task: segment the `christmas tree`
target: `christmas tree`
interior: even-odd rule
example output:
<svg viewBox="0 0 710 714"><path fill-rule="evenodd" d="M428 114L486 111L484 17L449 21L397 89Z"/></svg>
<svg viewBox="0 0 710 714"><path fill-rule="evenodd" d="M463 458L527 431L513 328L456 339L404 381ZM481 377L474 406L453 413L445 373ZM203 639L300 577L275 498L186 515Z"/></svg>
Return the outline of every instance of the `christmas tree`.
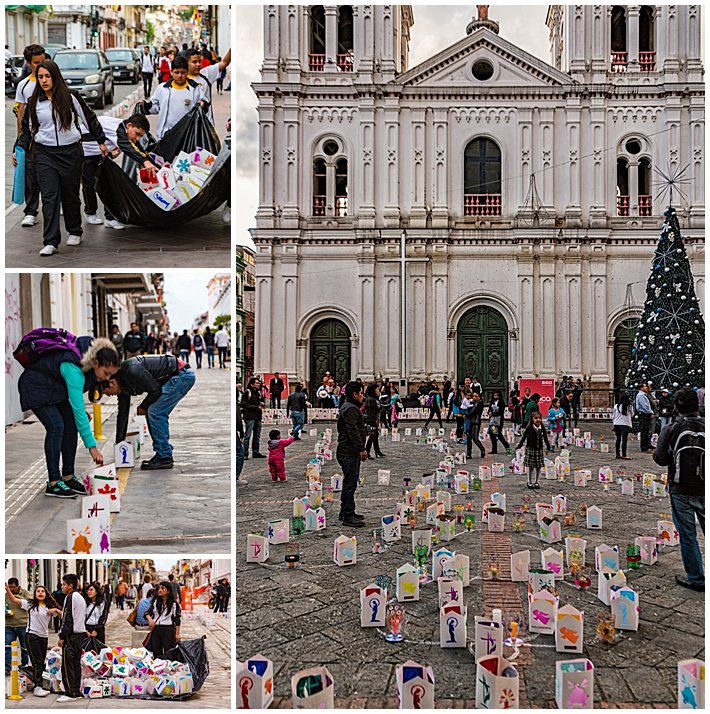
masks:
<svg viewBox="0 0 710 714"><path fill-rule="evenodd" d="M632 354L633 358L626 377L627 389L634 390L645 381L654 391L666 388L670 391L683 387L701 387L704 383L704 322L696 295L692 273L681 234L678 219L674 209L670 206L664 213L665 220L657 246L647 287L644 309L639 321Z"/></svg>

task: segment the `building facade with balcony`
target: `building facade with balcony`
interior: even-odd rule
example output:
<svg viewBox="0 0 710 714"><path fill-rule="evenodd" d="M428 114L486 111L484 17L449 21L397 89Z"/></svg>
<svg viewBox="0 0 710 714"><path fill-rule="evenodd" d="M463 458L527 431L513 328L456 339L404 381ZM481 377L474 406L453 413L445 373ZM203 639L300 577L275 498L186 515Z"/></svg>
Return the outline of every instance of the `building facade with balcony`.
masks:
<svg viewBox="0 0 710 714"><path fill-rule="evenodd" d="M26 46L33 43L44 44L48 42L48 21L50 13L50 6L39 6L5 5L5 42L13 54L20 55Z"/></svg>
<svg viewBox="0 0 710 714"><path fill-rule="evenodd" d="M640 315L648 272L668 196L656 171L684 174L683 196L674 193L701 301L704 287L704 89L700 50L701 6L549 6L547 22L552 60L549 64L513 45L485 11L451 46L413 68L409 66L410 29L417 11L410 6L377 6L266 6L264 10L264 59L258 84L260 197L253 237L256 247L255 372L284 370L292 381L318 382L327 369L339 380L388 376L406 382L428 377L477 375L488 388L508 389L512 376L551 377L563 373L581 376L590 387L605 388L624 381L619 366L630 348L629 321Z"/></svg>
<svg viewBox="0 0 710 714"><path fill-rule="evenodd" d="M232 362L237 381L245 384L252 375L254 370L253 355L254 304L254 253L247 247L241 246L236 248L236 303L235 322L232 329Z"/></svg>

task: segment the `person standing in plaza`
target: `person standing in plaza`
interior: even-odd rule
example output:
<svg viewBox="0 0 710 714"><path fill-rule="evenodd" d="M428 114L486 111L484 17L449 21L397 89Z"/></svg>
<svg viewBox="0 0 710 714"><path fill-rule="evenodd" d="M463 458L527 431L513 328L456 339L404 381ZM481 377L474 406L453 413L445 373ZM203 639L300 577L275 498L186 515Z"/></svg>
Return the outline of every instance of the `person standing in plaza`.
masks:
<svg viewBox="0 0 710 714"><path fill-rule="evenodd" d="M521 410L521 430L524 430L527 425L526 418L526 409L529 402L531 398L531 390L529 387L525 387L520 406Z"/></svg>
<svg viewBox="0 0 710 714"><path fill-rule="evenodd" d="M573 391L569 390L563 393L560 399L560 407L564 413L563 422L563 429L572 429L573 400L574 396Z"/></svg>
<svg viewBox="0 0 710 714"><path fill-rule="evenodd" d="M682 388L674 394L674 404L679 416L676 420L662 429L653 456L656 463L667 468L672 517L679 536L681 556L686 577L676 575L675 580L681 586L704 593L704 573L701 553L697 539L696 518L704 536L704 505L705 483L704 458L704 417L699 416L699 403L697 392L690 388Z"/></svg>
<svg viewBox="0 0 710 714"><path fill-rule="evenodd" d="M363 416L360 410L363 402L363 387L361 383L354 381L346 383L344 390L345 401L339 411L337 423L338 439L336 451L336 458L343 472L343 484L341 494L341 504L339 518L344 526L356 528L365 526L365 517L356 513L355 495L358 485L361 463L367 459L366 441L367 433Z"/></svg>
<svg viewBox="0 0 710 714"><path fill-rule="evenodd" d="M136 322L131 322L130 329L123 337L123 345L125 352L125 358L128 359L139 355L146 351L147 347L147 339L144 334L139 328Z"/></svg>
<svg viewBox="0 0 710 714"><path fill-rule="evenodd" d="M145 598L148 592L153 589L152 580L150 575L146 574L143 579L143 583L141 587L141 598Z"/></svg>
<svg viewBox="0 0 710 714"><path fill-rule="evenodd" d="M214 338L218 351L219 368L227 368L227 354L230 342L229 335L225 329L223 324L220 324Z"/></svg>
<svg viewBox="0 0 710 714"><path fill-rule="evenodd" d="M180 583L176 581L173 573L168 574L168 581L170 582L174 598L177 602L181 602L181 588Z"/></svg>
<svg viewBox="0 0 710 714"><path fill-rule="evenodd" d="M263 410L265 402L261 394L261 380L257 377L251 377L248 383L247 387L244 391L240 404L245 425L244 440L244 458L246 461L249 457L249 448L251 444L253 458L265 458L265 455L261 454L259 450L259 444L263 414Z"/></svg>
<svg viewBox="0 0 710 714"><path fill-rule="evenodd" d="M141 55L140 60L141 78L142 76L144 96L146 100L149 98L151 94L154 73L155 71L155 63L149 46L145 46Z"/></svg>
<svg viewBox="0 0 710 714"><path fill-rule="evenodd" d="M56 700L59 703L66 703L82 697L81 688L81 668L82 646L86 636L86 603L78 588L78 577L74 574L65 574L62 579L62 590L65 596L62 611L62 617L58 644L62 651L62 683L65 693Z"/></svg>
<svg viewBox="0 0 710 714"><path fill-rule="evenodd" d="M209 102L208 115L210 122L214 125L215 121L212 106L212 87L217 83L222 72L226 74L226 70L231 62L231 49L228 49L223 58L218 62L206 66L202 66L201 55L198 50L188 50L186 57L188 64L188 78L198 84L201 88L205 99Z"/></svg>
<svg viewBox="0 0 710 714"><path fill-rule="evenodd" d="M520 436L520 430L522 419L522 411L519 390L515 387L510 394L508 406L511 414L511 422L513 425L513 431L516 436Z"/></svg>
<svg viewBox="0 0 710 714"><path fill-rule="evenodd" d="M118 325L114 324L112 328L110 339L114 346L119 357L119 360L122 359L123 351L124 339L121 333Z"/></svg>
<svg viewBox="0 0 710 714"><path fill-rule="evenodd" d="M180 605L175 599L173 590L170 581L162 581L157 588L157 597L154 598L146 615L151 630L148 648L152 653L155 659L164 659L165 653L172 649L180 639L181 610Z"/></svg>
<svg viewBox="0 0 710 714"><path fill-rule="evenodd" d="M635 410L639 421L640 435L640 449L643 454L651 450L651 443L650 439L651 431L651 423L654 413L652 403L650 397L650 388L647 383L642 383L636 396L635 401Z"/></svg>
<svg viewBox="0 0 710 714"><path fill-rule="evenodd" d="M442 405L441 395L435 382L433 383L433 387L426 398L425 405L429 410L429 414L425 422L424 427L426 429L433 418L436 417L440 429L443 428L441 409Z"/></svg>
<svg viewBox="0 0 710 714"><path fill-rule="evenodd" d="M627 447L628 435L632 427L632 411L629 398L625 391L620 393L612 412L612 423L616 438L615 445L616 459L631 460L627 455Z"/></svg>
<svg viewBox="0 0 710 714"><path fill-rule="evenodd" d="M125 582L120 578L116 586L115 597L117 606L120 610L124 610L125 599L127 591L127 586ZM123 440L116 438L116 444Z"/></svg>
<svg viewBox="0 0 710 714"><path fill-rule="evenodd" d="M541 471L544 466L544 454L543 445L550 451L550 446L547 434L544 426L542 422L542 416L540 412L536 410L531 413L529 422L516 448L517 451L524 445L526 446L524 459L524 466L527 467L528 475L527 485L528 489L540 489L539 480Z"/></svg>
<svg viewBox="0 0 710 714"><path fill-rule="evenodd" d="M21 655L21 667L25 667L28 662L28 654L27 631L28 618L27 611L13 606L15 604L12 597L24 600L29 600L30 596L28 592L20 587L18 579L13 577L7 581L5 604L5 675L10 677L11 669L11 643L16 640L20 643Z"/></svg>
<svg viewBox="0 0 710 714"><path fill-rule="evenodd" d="M474 376L471 385L471 391L479 394L483 399L483 388L481 384L476 376Z"/></svg>
<svg viewBox="0 0 710 714"><path fill-rule="evenodd" d="M665 388L661 390L661 395L658 400L658 413L660 424L659 431L669 424L673 421L673 413L674 409L673 402L668 389Z"/></svg>
<svg viewBox="0 0 710 714"><path fill-rule="evenodd" d="M459 384L452 397L451 404L452 411L456 424L456 440L458 444L464 444L464 430L465 416L462 409L462 405L464 397L463 385Z"/></svg>
<svg viewBox="0 0 710 714"><path fill-rule="evenodd" d="M479 436L483 411L483 404L481 396L478 392L469 391L466 395L462 403L462 408L465 418L464 424L467 438L467 458L471 458L474 443L480 451L480 457L483 459L486 453Z"/></svg>
<svg viewBox="0 0 710 714"><path fill-rule="evenodd" d="M499 390L494 390L489 408L489 433L491 441L491 454L497 454L497 443L499 440L506 450L507 454L511 454L510 446L503 433L505 403Z"/></svg>
<svg viewBox="0 0 710 714"><path fill-rule="evenodd" d="M182 335L179 336L176 343L177 350L179 351L179 356L185 363L189 364L189 359L192 345L192 341L187 329L184 329Z"/></svg>
<svg viewBox="0 0 710 714"><path fill-rule="evenodd" d="M564 432L564 420L567 415L561 407L560 399L556 397L552 399L548 412L547 418L549 430L552 437L550 449L553 452L559 445L560 434Z"/></svg>
<svg viewBox="0 0 710 714"><path fill-rule="evenodd" d="M290 433L294 438L294 440L300 440L300 433L303 429L305 424L306 406L306 397L303 391L303 386L300 382L295 385L294 391L289 395L286 406L286 415L291 418L293 427Z"/></svg>
<svg viewBox="0 0 710 714"><path fill-rule="evenodd" d="M528 402L526 403L523 420L523 423L525 427L530 424L531 418L533 413L539 411L539 406L540 394L536 392L532 394L529 398Z"/></svg>
<svg viewBox="0 0 710 714"><path fill-rule="evenodd" d="M284 389L284 383L280 376L279 372L275 372L273 378L270 380L269 387L270 409L281 409L281 395Z"/></svg>
<svg viewBox="0 0 710 714"><path fill-rule="evenodd" d="M164 83L170 79L171 73L171 59L165 47L161 46L159 50L159 56L156 61L158 76L158 83Z"/></svg>
<svg viewBox="0 0 710 714"><path fill-rule="evenodd" d="M581 408L581 400L584 387L581 379L579 378L571 384L571 389L573 394L572 407L572 415L574 422L574 428L577 428L579 419L579 415Z"/></svg>
<svg viewBox="0 0 710 714"><path fill-rule="evenodd" d="M246 479L240 479L244 464L244 424L242 418L241 410L239 404L239 393L237 391L235 415L236 435L235 452L236 474L236 482L243 484L249 483Z"/></svg>
<svg viewBox="0 0 710 714"><path fill-rule="evenodd" d="M203 337L207 358L207 364L209 369L214 368L215 364L214 355L215 357L215 335L207 325Z"/></svg>
<svg viewBox="0 0 710 714"><path fill-rule="evenodd" d="M89 585L86 595L86 617L85 622L87 634L92 637L94 637L100 642L106 644L106 638L105 627L109 612L111 601L104 593L100 583L95 582ZM125 585L125 583L119 583L119 585Z"/></svg>
<svg viewBox="0 0 710 714"><path fill-rule="evenodd" d="M363 415L367 433L367 439L365 447L368 459L372 459L370 451L373 446L376 458L383 458L384 456L380 449L379 442L379 435L381 407L379 401L379 388L375 382L367 387L365 394Z"/></svg>
<svg viewBox="0 0 710 714"><path fill-rule="evenodd" d="M195 329L192 340L192 347L194 351L196 360L196 369L201 369L202 363L202 357L204 349L204 341L203 337L199 334L199 329Z"/></svg>

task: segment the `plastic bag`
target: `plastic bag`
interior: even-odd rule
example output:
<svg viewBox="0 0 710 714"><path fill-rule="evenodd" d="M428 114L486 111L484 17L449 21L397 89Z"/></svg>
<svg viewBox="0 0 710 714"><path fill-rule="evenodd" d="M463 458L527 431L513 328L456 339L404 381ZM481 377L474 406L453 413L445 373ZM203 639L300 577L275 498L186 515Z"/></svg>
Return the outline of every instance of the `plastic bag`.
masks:
<svg viewBox="0 0 710 714"><path fill-rule="evenodd" d="M91 651L96 654L100 653L102 649L106 649L107 645L99 640L97 637L87 636L82 645L83 652L87 652Z"/></svg>
<svg viewBox="0 0 710 714"><path fill-rule="evenodd" d="M221 144L218 136L205 111L199 106L195 106L157 142L152 151L169 163L182 151L189 153L198 148L203 148L216 155L220 152Z"/></svg>
<svg viewBox="0 0 710 714"><path fill-rule="evenodd" d="M165 211L151 201L138 185L117 165L107 158L98 165L96 191L104 204L117 219L123 223L164 230L177 226L181 226L195 219L209 214L230 198L231 188L230 163L231 151L225 146L220 153L209 177L198 194L189 201L170 211Z"/></svg>
<svg viewBox="0 0 710 714"><path fill-rule="evenodd" d="M17 145L14 150L17 162L17 165L14 169L14 176L12 196L12 203L19 205L25 204L25 165L26 157L25 150Z"/></svg>
<svg viewBox="0 0 710 714"><path fill-rule="evenodd" d="M190 694L185 694L172 697L174 699L180 699L187 698L201 689L209 674L209 664L205 646L206 635L202 637L190 640L179 641L174 648L165 653L164 658L169 660L186 663L189 667L193 678L193 692Z"/></svg>

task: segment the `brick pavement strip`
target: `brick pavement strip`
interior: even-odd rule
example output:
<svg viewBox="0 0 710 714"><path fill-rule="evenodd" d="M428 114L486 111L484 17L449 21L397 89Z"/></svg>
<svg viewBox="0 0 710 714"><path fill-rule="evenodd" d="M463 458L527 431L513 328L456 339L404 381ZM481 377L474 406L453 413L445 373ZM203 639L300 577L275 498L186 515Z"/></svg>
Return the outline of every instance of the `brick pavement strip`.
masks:
<svg viewBox="0 0 710 714"><path fill-rule="evenodd" d="M381 573L394 577L396 568L411 560L409 528L403 527L401 542L391 544L380 556L371 554L372 530L378 527L381 516L396 508L404 475L411 477L415 486L421 474L436 467L440 457L429 447L415 444L412 436L397 444L385 439L380 443L387 458L363 464L364 482L357 491L358 510L367 517L367 528L351 531L337 524L338 493L333 504L325 504L328 528L320 533L308 533L297 539L301 554L300 566L289 571L283 561L287 546L272 546L270 560L262 565L245 563L246 534L265 531L268 520L291 516L291 499L305 493L304 467L313 454L314 437L307 436L287 449L288 483L271 483L265 461L247 460L243 476L249 481L237 487L237 658L242 660L258 652L274 660L276 708L290 708L290 678L296 671L325 663L335 678L336 708L396 708L394 676L395 666L409 658L434 667L438 708L474 708L475 664L469 650L439 648L436 588L432 584L421 586L422 600L407 605L406 642L387 644L381 631L359 627L359 590ZM451 498L454 504L474 500L476 523L474 532L459 534L448 547L470 556L472 583L466 590L468 642L472 642L475 615L489 614L493 606L527 615L527 584L510 582L509 553L531 549L531 568L540 565L539 551L548 547L539 540L534 520L534 503L561 493L567 495L569 512L576 511L582 503L603 507L603 531L589 531L578 515L577 525L563 528L562 535L579 534L587 540L587 563L594 561L594 548L603 543L619 546L623 561L626 546L637 535L655 534L657 520L671 508L667 497L623 496L615 483L607 494L595 476L600 466L660 474L661 469L631 441L632 461L620 462L598 451L572 448L571 468L590 468L594 479L583 489L572 483L542 480L540 491L530 493L525 487L525 477L508 473L498 482L484 482L484 491ZM676 706L675 675L678 660L693 657L704 659L704 595L677 587L673 576L682 572L679 548L661 548L657 565L625 572L630 585L640 593L640 630L619 633L612 644L596 643L597 614L610 611L596 597L596 574L590 591L581 592L567 579L557 587L561 605L569 603L585 612L584 655L593 661L596 669L595 706L606 708L647 708ZM532 635L515 662L521 674L521 707L554 708L554 662L573 656L555 653L553 636ZM508 513L528 495L531 509L523 533L512 532L510 515L504 534L487 533L480 525L481 505L495 489L507 494ZM339 533L358 536L358 559L355 566L339 568L332 563L332 543ZM475 473L479 465L510 460L502 454L471 459L465 468ZM611 441L614 437L609 425L596 422L582 426ZM390 486L377 486L377 468L391 469ZM491 581L487 566L494 561L500 565L499 581ZM323 467L325 483L339 468L334 460Z"/></svg>
<svg viewBox="0 0 710 714"><path fill-rule="evenodd" d="M182 701L153 699L147 700L113 697L109 699L83 699L71 704L57 704L57 695L53 694L41 699L28 694L22 701L6 701L7 709L50 709L55 710L78 709L173 709L177 711L185 709L224 709L230 707L232 658L231 653L231 611L228 617L215 620L212 626L202 625L198 618L188 619L184 616L181 628L181 637L185 640L206 636L205 644L210 668L210 673L201 690L192 697ZM106 631L107 644L129 646L134 629L125 621L130 610L118 611L115 602L110 613ZM50 630L49 647L56 646L57 635ZM199 608L199 612L205 613L207 608ZM10 682L6 677L6 688Z"/></svg>

